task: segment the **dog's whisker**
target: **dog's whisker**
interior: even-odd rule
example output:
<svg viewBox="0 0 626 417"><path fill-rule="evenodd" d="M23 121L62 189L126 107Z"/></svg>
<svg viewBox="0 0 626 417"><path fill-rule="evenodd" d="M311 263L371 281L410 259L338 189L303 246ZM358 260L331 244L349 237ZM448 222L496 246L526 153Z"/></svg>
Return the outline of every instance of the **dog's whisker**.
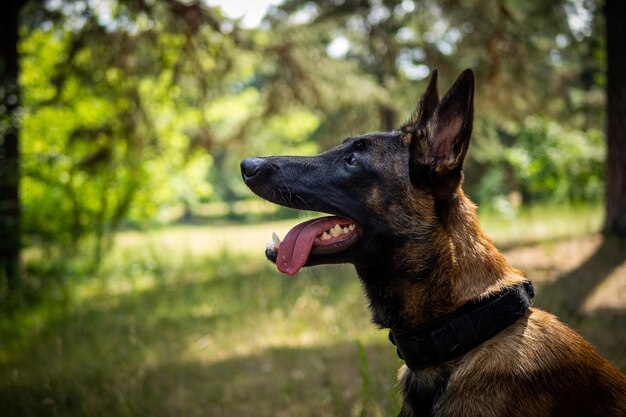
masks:
<svg viewBox="0 0 626 417"><path fill-rule="evenodd" d="M306 210L310 209L310 206L307 201L304 200L299 194L295 194L295 195L303 204L303 208L308 209Z"/></svg>

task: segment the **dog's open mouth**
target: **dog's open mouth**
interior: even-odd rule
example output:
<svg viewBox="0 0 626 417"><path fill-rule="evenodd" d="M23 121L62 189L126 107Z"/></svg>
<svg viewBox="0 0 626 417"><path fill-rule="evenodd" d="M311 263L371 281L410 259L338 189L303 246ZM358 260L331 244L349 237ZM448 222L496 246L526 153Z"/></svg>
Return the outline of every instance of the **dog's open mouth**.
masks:
<svg viewBox="0 0 626 417"><path fill-rule="evenodd" d="M266 251L267 258L276 263L278 270L283 273L293 276L307 263L310 255L328 255L344 251L358 241L360 231L357 225L350 219L332 216L313 219L299 224L290 230L282 241L274 233L272 241L267 244Z"/></svg>

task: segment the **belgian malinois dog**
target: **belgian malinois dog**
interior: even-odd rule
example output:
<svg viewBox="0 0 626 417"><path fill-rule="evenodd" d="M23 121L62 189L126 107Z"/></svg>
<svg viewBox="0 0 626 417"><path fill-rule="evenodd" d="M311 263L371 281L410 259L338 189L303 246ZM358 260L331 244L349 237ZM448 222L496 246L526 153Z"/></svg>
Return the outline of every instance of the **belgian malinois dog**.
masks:
<svg viewBox="0 0 626 417"><path fill-rule="evenodd" d="M400 416L522 416L527 417L626 416L626 377L596 351L588 342L549 313L530 307L533 290L524 273L512 268L477 224L476 208L462 192L464 158L468 150L473 121L474 76L471 70L465 70L440 101L437 89L437 72L433 71L430 82L410 119L400 129L348 138L340 145L314 157L287 156L244 159L240 165L244 181L257 195L279 205L331 214L296 225L281 242L276 235L266 249L266 256L277 265L279 271L293 276L304 266L335 263L353 263L368 297L374 324L390 330L390 339L405 362L399 373L403 401Z"/></svg>

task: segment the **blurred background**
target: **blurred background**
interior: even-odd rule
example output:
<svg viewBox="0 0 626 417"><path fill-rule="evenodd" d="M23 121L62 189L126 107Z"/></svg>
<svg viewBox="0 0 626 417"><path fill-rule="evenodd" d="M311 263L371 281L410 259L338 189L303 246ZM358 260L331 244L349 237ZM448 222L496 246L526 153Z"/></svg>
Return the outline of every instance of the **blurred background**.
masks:
<svg viewBox="0 0 626 417"><path fill-rule="evenodd" d="M438 68L441 92L468 66L476 72L476 121L466 168L465 192L479 205L480 222L514 266L525 270L538 289L536 305L549 309L582 334L622 370L626 370L626 128L625 4L617 0L324 0L214 0L5 0L0 7L0 339L0 409L3 416L388 416L400 410L395 375L400 363L384 332L373 327L356 274L350 266L315 267L288 279L265 260L264 249L274 230L282 237L294 223L314 214L279 208L254 197L241 180L238 161L247 156L278 154L313 155L352 135L399 127L410 114L432 69Z"/></svg>

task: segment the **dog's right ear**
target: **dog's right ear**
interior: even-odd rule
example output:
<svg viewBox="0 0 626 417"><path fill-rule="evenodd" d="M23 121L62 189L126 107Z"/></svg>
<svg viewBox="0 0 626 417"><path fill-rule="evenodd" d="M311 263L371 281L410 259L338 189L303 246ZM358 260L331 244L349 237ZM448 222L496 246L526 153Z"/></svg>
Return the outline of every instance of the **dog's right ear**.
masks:
<svg viewBox="0 0 626 417"><path fill-rule="evenodd" d="M464 70L453 85L444 96L432 118L428 123L428 133L430 145L430 179L439 194L445 195L456 189L461 184L463 177L462 169L464 160L467 153L472 132L473 118L474 77L471 69Z"/></svg>
<svg viewBox="0 0 626 417"><path fill-rule="evenodd" d="M437 172L461 170L468 147L472 131L473 117L474 73L468 69L463 71L453 85L445 95L437 109L433 119L429 124L429 133L431 145L431 155Z"/></svg>
<svg viewBox="0 0 626 417"><path fill-rule="evenodd" d="M434 73L417 112L417 120L415 129L404 134L411 137L409 171L411 182L417 186L428 186L437 190L437 194L448 195L460 185L463 177L462 170L463 162L467 152L472 131L473 113L474 79L473 72L468 69L464 70L440 102L436 93L436 73Z"/></svg>

